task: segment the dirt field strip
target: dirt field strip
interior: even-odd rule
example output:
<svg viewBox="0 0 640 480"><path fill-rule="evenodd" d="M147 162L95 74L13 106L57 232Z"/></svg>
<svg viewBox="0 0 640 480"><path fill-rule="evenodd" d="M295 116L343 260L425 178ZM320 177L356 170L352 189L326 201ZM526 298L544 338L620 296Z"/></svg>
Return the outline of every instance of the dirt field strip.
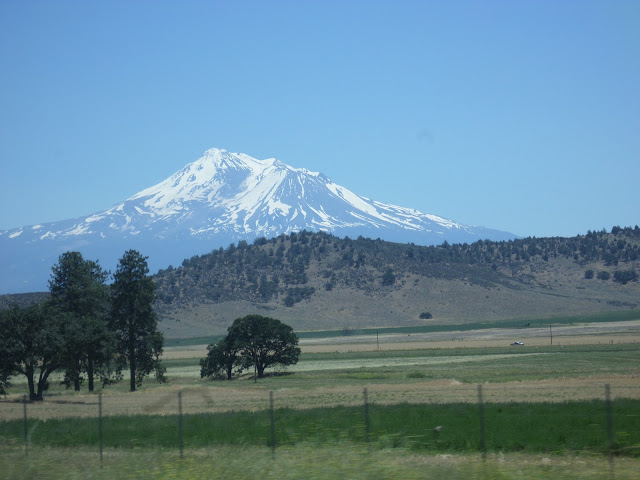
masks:
<svg viewBox="0 0 640 480"><path fill-rule="evenodd" d="M490 348L494 347L517 348L510 345L514 341L519 341L523 339L526 346L550 346L550 338L534 337L516 337L511 341L499 339L481 339L462 336L457 339L434 341L417 340L413 341L397 341L393 343L382 343L378 346L380 351L402 350L447 349L480 348ZM640 344L640 334L602 335L554 336L552 344L557 346L570 345L631 344ZM369 338L367 343L305 344L301 343L301 349L303 353L360 352L378 350L377 343Z"/></svg>
<svg viewBox="0 0 640 480"><path fill-rule="evenodd" d="M343 337L331 337L315 339L302 339L300 343L302 349L325 345L345 344L354 345L362 343L380 345L380 349L390 349L384 345L390 343L394 344L393 349L398 349L397 344L409 345L415 343L422 343L430 346L426 348L460 348L462 344L475 347L508 346L515 341L522 341L533 346L550 345L550 328L546 326L542 328L498 328L478 330L446 332L380 335L377 340L374 336L370 335ZM631 343L640 343L640 320L619 322L579 324L570 325L552 326L552 331L554 343L559 345L566 344Z"/></svg>
<svg viewBox="0 0 640 480"><path fill-rule="evenodd" d="M170 360L192 358L204 358L207 354L207 345L196 345L198 346L180 347L168 347L164 348L163 353L161 359L166 360Z"/></svg>
<svg viewBox="0 0 640 480"><path fill-rule="evenodd" d="M527 328L491 329L467 331L411 334L393 334L381 335L377 338L372 335L330 337L314 339L301 339L299 345L303 353L319 353L397 350L426 349L509 347L514 341L522 341L529 346L548 346L551 342L549 328ZM640 343L640 320L619 322L579 324L552 327L553 345L584 345ZM168 347L164 349L163 359L205 358L207 345L190 346Z"/></svg>
<svg viewBox="0 0 640 480"><path fill-rule="evenodd" d="M383 357L377 358L370 358L332 361L330 360L306 361L287 367L287 371L294 372L332 370L365 368L394 367L427 367L440 364L447 364L479 362L508 359L516 356L520 359L530 356L543 355L548 355L545 353L525 353L523 354L504 354L453 356L436 357L420 356L413 357L407 356L392 358Z"/></svg>
<svg viewBox="0 0 640 480"><path fill-rule="evenodd" d="M238 386L194 386L185 388L175 385L135 393L117 392L106 392L103 396L103 415L177 415L177 392L182 389L182 406L184 414L201 413L217 413L233 411L255 411L266 410L269 405L268 391L259 386L250 388L245 384ZM612 398L640 398L640 378L631 376L598 376L585 378L564 378L483 384L485 402L562 402L572 400L604 399L604 386L607 382L611 388ZM477 402L477 384L462 383L454 379L410 383L374 384L368 386L369 400L372 404ZM344 385L336 387L321 385L310 389L294 388L280 389L274 392L276 407L302 409L319 407L352 406L362 405L363 385ZM43 420L54 418L79 417L96 417L98 413L98 400L96 395L83 394L48 398L44 402L28 404L28 417ZM23 418L23 407L20 396L14 395L0 401L0 411L4 420Z"/></svg>
<svg viewBox="0 0 640 480"><path fill-rule="evenodd" d="M300 342L301 353L335 353L352 352L404 350L445 349L482 348L502 347L511 348L510 343L519 339L524 339L525 346L550 346L550 339L542 337L514 337L513 341L501 339L461 337L437 341L427 341L418 339L406 340L408 336L394 336L394 342L388 341L378 344L370 336L366 336L364 340L359 343L348 341L341 337L333 343L316 343L304 340ZM617 344L640 344L640 334L624 334L574 335L558 336L554 335L554 345L594 345ZM165 349L162 358L167 360L197 358L203 358L207 355L206 345L201 345L188 348L172 347Z"/></svg>

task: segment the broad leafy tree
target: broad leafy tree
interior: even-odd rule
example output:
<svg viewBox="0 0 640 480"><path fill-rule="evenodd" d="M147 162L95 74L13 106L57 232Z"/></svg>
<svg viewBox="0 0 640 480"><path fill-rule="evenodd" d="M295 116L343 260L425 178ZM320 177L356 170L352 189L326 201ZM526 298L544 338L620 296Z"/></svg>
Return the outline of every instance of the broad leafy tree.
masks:
<svg viewBox="0 0 640 480"><path fill-rule="evenodd" d="M42 400L44 391L48 388L48 380L50 375L63 366L63 355L65 342L63 329L66 318L49 309L44 305L36 304L25 308L13 307L7 310L0 311L0 368L0 377L4 382L5 388L11 375L20 374L26 376L29 392L29 399L34 400Z"/></svg>
<svg viewBox="0 0 640 480"><path fill-rule="evenodd" d="M250 315L242 318L236 319L228 331L228 339L241 352L244 367L253 366L257 378L262 378L267 367L280 365L285 366L297 363L300 353L298 346L298 338L291 327L275 319L258 315Z"/></svg>
<svg viewBox="0 0 640 480"><path fill-rule="evenodd" d="M207 377L217 379L225 378L231 381L234 370L239 374L242 370L242 363L239 349L229 337L226 337L216 344L210 344L207 348L208 352L206 357L200 361L202 378Z"/></svg>
<svg viewBox="0 0 640 480"><path fill-rule="evenodd" d="M155 286L152 279L148 274L147 257L142 256L137 250L127 250L120 260L111 287L111 328L116 336L120 358L128 364L130 375L130 390L135 391L136 387L141 385L142 379L154 370L159 381L163 380L163 370L159 358L162 352L163 342L163 337L157 328L157 318L153 308L155 298Z"/></svg>
<svg viewBox="0 0 640 480"><path fill-rule="evenodd" d="M106 282L108 275L97 262L85 260L79 252L66 252L60 256L57 264L53 266L49 284L50 294L49 305L58 312L67 316L64 331L65 344L64 353L65 380L68 385L72 384L77 392L80 388L80 384L83 379L83 372L87 374L89 391L94 391L94 376L100 376L104 382L111 372L110 368L115 346L115 339L108 328L107 321L109 297Z"/></svg>

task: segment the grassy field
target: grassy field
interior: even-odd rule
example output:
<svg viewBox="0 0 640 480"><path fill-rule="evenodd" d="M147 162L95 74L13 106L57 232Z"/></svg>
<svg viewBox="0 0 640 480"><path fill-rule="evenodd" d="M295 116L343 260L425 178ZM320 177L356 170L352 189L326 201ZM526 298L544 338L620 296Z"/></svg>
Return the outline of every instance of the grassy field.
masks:
<svg viewBox="0 0 640 480"><path fill-rule="evenodd" d="M424 339L407 341L408 332L385 333L384 343L371 334L367 343L357 338L323 337L303 339L300 363L286 370L275 371L255 384L250 374L230 382L199 379L199 360L206 352L203 345L173 345L164 351L169 383L160 385L147 380L139 392L129 393L125 382L103 390L104 466L99 470L97 426L98 395L69 391L54 383L44 402L28 404L29 456L25 457L22 395L26 386L19 382L0 403L0 478L195 478L223 476L241 478L607 478L609 471L604 384L610 385L613 408L616 478L632 478L640 468L640 347L637 322L617 320L594 332L584 330L585 324L565 325L568 330L554 338L554 344L527 339L525 346L511 347L498 332L452 334L449 340ZM482 385L487 458L483 463L480 451L478 384ZM269 445L269 391L274 394L277 451L272 459ZM178 391L181 395L185 454L182 460L177 455ZM367 388L370 444L366 442L363 390ZM440 424L444 429L437 435L432 429ZM62 455L69 461L55 463Z"/></svg>
<svg viewBox="0 0 640 480"><path fill-rule="evenodd" d="M345 443L328 446L306 445L279 449L273 458L268 448L248 446L217 446L186 451L182 459L175 450L165 451L141 449L106 449L102 468L96 449L78 448L34 448L26 458L24 451L15 447L3 448L0 458L0 478L13 480L48 479L82 480L89 479L176 479L193 480L207 478L254 479L269 480L318 480L325 479L392 480L444 479L453 480L563 480L567 479L598 480L611 478L608 459L599 455L573 455L489 454L484 462L479 454L439 455L426 455L397 448L372 451L365 446ZM630 458L615 458L615 478L619 480L637 479L638 461Z"/></svg>
<svg viewBox="0 0 640 480"><path fill-rule="evenodd" d="M419 452L440 453L474 453L486 448L489 452L564 453L606 454L608 450L605 401L592 400L557 403L484 403L482 410L475 404L408 404L382 405L369 403L358 406L324 407L309 409L278 408L273 411L274 427L272 438L270 427L270 411L239 411L211 414L163 415L108 416L102 419L103 445L109 448L177 448L179 444L179 426L181 422L183 444L186 449L203 448L213 445L239 445L270 446L274 441L277 446L294 447L301 443L330 445L341 442L368 443L374 448L402 448ZM99 445L99 425L95 418L64 418L44 420L35 419L27 422L31 445L44 447L87 447ZM640 457L640 400L622 399L613 403L611 413L619 425L614 438L616 455ZM23 420L3 421L1 438L8 444L17 444L25 438ZM485 437L481 439L481 423L485 424ZM440 425L440 431L433 430Z"/></svg>

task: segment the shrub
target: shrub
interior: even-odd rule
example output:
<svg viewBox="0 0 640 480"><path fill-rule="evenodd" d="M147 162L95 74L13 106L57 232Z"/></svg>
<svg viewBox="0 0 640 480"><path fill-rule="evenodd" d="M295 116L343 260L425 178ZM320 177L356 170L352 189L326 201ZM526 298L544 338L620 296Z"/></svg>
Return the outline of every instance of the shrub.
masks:
<svg viewBox="0 0 640 480"><path fill-rule="evenodd" d="M630 281L637 281L638 276L634 269L630 269L628 270L621 270L614 272L613 278L615 282L620 283L624 285Z"/></svg>
<svg viewBox="0 0 640 480"><path fill-rule="evenodd" d="M382 285L385 286L389 286L393 285L396 281L396 278L391 268L387 268L383 276L382 277Z"/></svg>
<svg viewBox="0 0 640 480"><path fill-rule="evenodd" d="M287 295L283 302L286 307L291 307L295 304L305 299L309 299L315 292L315 288L311 287L297 287L293 288L289 288L287 291Z"/></svg>
<svg viewBox="0 0 640 480"><path fill-rule="evenodd" d="M419 316L420 319L432 319L433 317L431 313L429 312L422 312Z"/></svg>

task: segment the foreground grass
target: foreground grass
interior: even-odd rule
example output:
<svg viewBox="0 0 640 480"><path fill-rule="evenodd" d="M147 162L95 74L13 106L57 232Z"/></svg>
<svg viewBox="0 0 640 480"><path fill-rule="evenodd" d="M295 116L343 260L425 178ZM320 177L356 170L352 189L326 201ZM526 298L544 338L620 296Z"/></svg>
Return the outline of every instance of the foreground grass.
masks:
<svg viewBox="0 0 640 480"><path fill-rule="evenodd" d="M442 453L472 453L482 451L481 422L485 425L486 449L491 452L527 452L531 453L578 452L605 455L608 451L608 441L605 404L601 400L559 403L486 403L481 411L478 406L469 403L429 405L424 404L372 405L356 407L317 408L304 410L285 408L275 410L274 421L275 442L278 447L295 447L300 444L331 445L343 442L367 444L373 449L400 448L421 452ZM212 445L267 446L271 444L270 411L244 412L211 414L191 414L182 416L183 445L187 448L207 448ZM106 447L123 449L144 448L177 449L179 444L179 421L176 415L107 416L103 421L103 442ZM82 447L99 445L99 424L97 418L65 418L67 419L29 420L28 427L31 444L41 447ZM617 400L613 405L615 453L619 455L640 457L640 400ZM24 423L19 420L0 422L0 445L16 445L24 441ZM439 425L442 431L433 431Z"/></svg>
<svg viewBox="0 0 640 480"><path fill-rule="evenodd" d="M371 451L364 446L345 442L329 446L301 444L291 448L277 450L273 457L269 448L249 446L229 446L185 450L183 459L174 451L125 450L105 449L101 468L99 454L95 449L79 448L32 448L27 455L20 447L0 447L0 478L16 480L41 479L185 479L224 478L274 480L304 479L309 480L349 478L366 480L415 479L486 480L579 479L592 480L610 478L610 465L606 457L585 455L561 455L489 454L484 462L480 455L425 455L401 449ZM616 458L614 464L615 478L619 480L635 479L640 468L640 459Z"/></svg>

